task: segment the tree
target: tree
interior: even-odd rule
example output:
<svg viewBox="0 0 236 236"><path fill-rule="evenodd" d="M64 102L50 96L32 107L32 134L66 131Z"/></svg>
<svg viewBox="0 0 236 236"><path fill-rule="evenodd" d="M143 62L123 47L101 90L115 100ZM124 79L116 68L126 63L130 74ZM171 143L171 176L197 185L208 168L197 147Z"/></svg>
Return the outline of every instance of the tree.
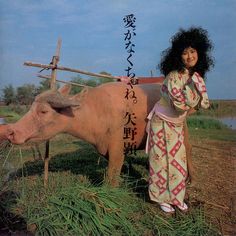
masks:
<svg viewBox="0 0 236 236"><path fill-rule="evenodd" d="M40 84L38 88L38 94L50 89L50 80L46 79L44 80L42 80L41 79ZM56 83L56 87L59 88L59 85L60 84Z"/></svg>
<svg viewBox="0 0 236 236"><path fill-rule="evenodd" d="M104 83L113 82L114 82L114 79L110 78L105 78L99 77L101 78L96 78L98 86L99 85ZM100 74L107 75L111 76L111 74L104 71L103 71L101 72L100 73Z"/></svg>
<svg viewBox="0 0 236 236"><path fill-rule="evenodd" d="M79 76L75 77L71 80L71 82L81 84L87 86L85 85L92 87L96 87L97 85L97 84L96 80L92 79L83 79ZM72 86L71 92L72 94L76 94L80 92L81 92L84 87L83 86L79 87L81 86Z"/></svg>
<svg viewBox="0 0 236 236"><path fill-rule="evenodd" d="M8 105L14 103L15 103L16 99L16 92L13 86L11 85L7 85L9 86L5 86L3 90L3 99L6 105Z"/></svg>
<svg viewBox="0 0 236 236"><path fill-rule="evenodd" d="M41 93L42 92L50 89L50 80L44 79L46 80L41 80L39 84L38 91L38 93Z"/></svg>
<svg viewBox="0 0 236 236"><path fill-rule="evenodd" d="M90 79L82 79L79 75L75 77L71 80L71 82L86 85L91 87L95 87L104 83L111 82L115 81L111 78L93 77L88 78ZM82 87L76 86L72 86L71 94L76 94L80 92L84 87L80 86ZM108 73L104 71L103 71L99 73L101 74L108 75L112 75Z"/></svg>
<svg viewBox="0 0 236 236"><path fill-rule="evenodd" d="M17 95L16 95L18 103L22 105L28 105L32 103L35 97L38 93L38 90L36 86L32 84L24 84L24 85L17 88Z"/></svg>

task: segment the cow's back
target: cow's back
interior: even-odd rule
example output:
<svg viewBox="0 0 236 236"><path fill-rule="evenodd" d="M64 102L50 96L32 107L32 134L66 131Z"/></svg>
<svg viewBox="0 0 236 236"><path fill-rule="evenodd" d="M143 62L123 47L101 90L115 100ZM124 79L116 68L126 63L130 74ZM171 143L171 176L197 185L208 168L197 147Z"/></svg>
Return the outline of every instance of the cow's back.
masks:
<svg viewBox="0 0 236 236"><path fill-rule="evenodd" d="M128 85L118 82L114 82L110 83L104 84L95 89L100 90L100 93L107 97L111 102L106 104L110 107L110 114L112 114L113 123L112 124L115 128L119 127L123 130L127 122L129 117L132 118L134 123L133 128L136 128L136 133L134 143L135 141L138 147L146 138L146 134L145 129L147 121L146 118L156 102L160 99L160 84L145 84L137 85L133 86L133 89ZM137 98L137 102L132 98L132 94ZM128 99L126 96L130 91L130 96Z"/></svg>

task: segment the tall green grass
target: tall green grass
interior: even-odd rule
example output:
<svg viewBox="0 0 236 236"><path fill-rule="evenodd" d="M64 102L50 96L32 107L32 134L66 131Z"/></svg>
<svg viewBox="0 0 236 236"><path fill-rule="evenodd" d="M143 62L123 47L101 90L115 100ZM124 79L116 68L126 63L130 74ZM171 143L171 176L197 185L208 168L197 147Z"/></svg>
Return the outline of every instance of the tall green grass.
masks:
<svg viewBox="0 0 236 236"><path fill-rule="evenodd" d="M112 188L106 185L95 186L84 176L73 175L69 172L61 173L50 173L49 184L47 189L43 189L43 182L41 177L30 177L24 178L25 182L19 179L14 185L19 194L18 202L14 209L23 216L30 228L34 228L34 234L43 236L66 235L135 235L139 236L144 235L197 236L208 235L214 236L218 235L217 231L205 220L204 210L200 207L193 209L187 214L182 214L178 212L172 217L167 217L161 212L156 204L151 204L142 200L135 195L132 189L123 188Z"/></svg>
<svg viewBox="0 0 236 236"><path fill-rule="evenodd" d="M155 216L154 221L154 235L157 236L177 236L182 235L197 236L204 235L213 236L220 235L207 221L205 217L204 211L202 207L198 207L195 209L191 209L188 214L185 214L179 213L173 218L166 220L161 217L157 215Z"/></svg>
<svg viewBox="0 0 236 236"><path fill-rule="evenodd" d="M236 140L236 131L231 129L220 121L216 119L202 116L191 116L187 118L187 122L189 129L190 133L190 137L192 136L196 138L196 137L200 139L210 139L214 140L231 141L235 142Z"/></svg>
<svg viewBox="0 0 236 236"><path fill-rule="evenodd" d="M218 130L227 129L227 126L223 124L223 123L216 119L202 116L191 116L187 118L187 121L188 127L192 128L207 129L216 129Z"/></svg>
<svg viewBox="0 0 236 236"><path fill-rule="evenodd" d="M22 182L20 188L24 188L24 193L19 200L18 208L24 209L23 214L29 224L36 224L36 233L39 235L110 235L112 231L116 235L139 235L133 223L131 216L134 212L138 210L138 206L131 193L124 189L116 188L112 188L106 185L100 186L92 186L87 179L67 173L60 174L54 173L50 175L50 182L47 191L43 187L42 178L35 178L32 183L23 186Z"/></svg>

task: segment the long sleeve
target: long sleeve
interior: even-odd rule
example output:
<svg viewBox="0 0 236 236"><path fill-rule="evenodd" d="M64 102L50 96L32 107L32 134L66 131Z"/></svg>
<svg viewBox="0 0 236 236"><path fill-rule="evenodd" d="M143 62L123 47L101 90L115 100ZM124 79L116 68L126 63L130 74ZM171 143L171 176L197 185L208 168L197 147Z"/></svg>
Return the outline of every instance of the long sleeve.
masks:
<svg viewBox="0 0 236 236"><path fill-rule="evenodd" d="M195 88L193 80L190 79L189 80L187 76L174 71L167 75L162 87L162 93L164 97L168 100L171 105L175 107L176 110L185 111L189 110L189 109L194 107L198 104L200 100L200 96Z"/></svg>
<svg viewBox="0 0 236 236"><path fill-rule="evenodd" d="M210 105L207 92L204 80L203 79L197 72L195 72L192 77L193 78L191 78L194 83L195 86L197 90L201 97L201 99L200 106L205 109L209 108Z"/></svg>

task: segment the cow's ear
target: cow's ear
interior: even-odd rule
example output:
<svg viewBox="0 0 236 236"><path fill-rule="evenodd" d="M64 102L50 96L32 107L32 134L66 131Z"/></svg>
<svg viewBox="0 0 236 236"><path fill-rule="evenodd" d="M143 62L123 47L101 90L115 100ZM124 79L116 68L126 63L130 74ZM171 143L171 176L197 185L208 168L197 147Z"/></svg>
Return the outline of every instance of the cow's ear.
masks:
<svg viewBox="0 0 236 236"><path fill-rule="evenodd" d="M65 96L69 94L71 89L71 85L69 84L67 84L58 89L59 93Z"/></svg>

